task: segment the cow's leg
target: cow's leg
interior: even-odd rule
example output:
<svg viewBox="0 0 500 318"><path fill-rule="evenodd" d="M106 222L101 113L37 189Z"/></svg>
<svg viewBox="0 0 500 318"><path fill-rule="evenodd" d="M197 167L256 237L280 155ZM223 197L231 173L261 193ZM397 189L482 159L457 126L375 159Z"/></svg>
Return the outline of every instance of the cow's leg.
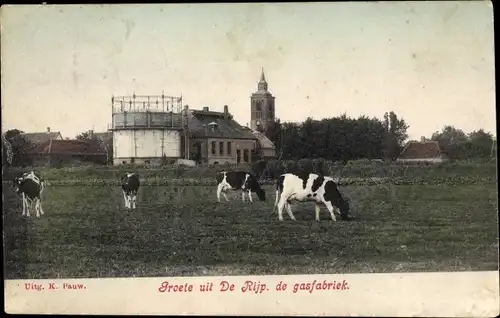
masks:
<svg viewBox="0 0 500 318"><path fill-rule="evenodd" d="M278 204L278 215L279 221L283 221L283 210L286 203L286 198L282 196L281 197Z"/></svg>
<svg viewBox="0 0 500 318"><path fill-rule="evenodd" d="M276 190L275 195L275 202L273 208L272 213L273 215L276 208L278 206L279 198L280 200L280 195L278 190Z"/></svg>
<svg viewBox="0 0 500 318"><path fill-rule="evenodd" d="M26 194L22 193L22 215L23 217L26 213L26 200L25 195Z"/></svg>
<svg viewBox="0 0 500 318"><path fill-rule="evenodd" d="M26 216L29 217L30 217L31 204L31 200L28 198L25 199L26 205Z"/></svg>
<svg viewBox="0 0 500 318"><path fill-rule="evenodd" d="M136 203L137 195L135 192L132 197L132 208L135 209L136 209Z"/></svg>
<svg viewBox="0 0 500 318"><path fill-rule="evenodd" d="M217 199L219 203L221 202L220 198L221 192L222 194L223 187L222 183L220 183L217 188Z"/></svg>
<svg viewBox="0 0 500 318"><path fill-rule="evenodd" d="M245 199L245 190L242 190L242 200L244 203Z"/></svg>
<svg viewBox="0 0 500 318"><path fill-rule="evenodd" d="M320 205L317 203L315 203L315 219L316 221L320 221Z"/></svg>
<svg viewBox="0 0 500 318"><path fill-rule="evenodd" d="M252 195L250 190L248 190L248 195L250 202L254 203L253 202Z"/></svg>
<svg viewBox="0 0 500 318"><path fill-rule="evenodd" d="M28 216L30 216L30 211L33 212L33 211L36 207L35 205L35 201L31 199L28 198Z"/></svg>
<svg viewBox="0 0 500 318"><path fill-rule="evenodd" d="M37 197L34 201L35 207L36 217L39 218L40 216L39 201L39 200Z"/></svg>
<svg viewBox="0 0 500 318"><path fill-rule="evenodd" d="M33 199L31 203L32 211L34 211L34 212L38 219L39 216L39 213L37 208L38 206L37 207L37 203L36 199Z"/></svg>
<svg viewBox="0 0 500 318"><path fill-rule="evenodd" d="M39 203L40 214L43 215L44 213L42 206L42 201L40 197L38 201Z"/></svg>
<svg viewBox="0 0 500 318"><path fill-rule="evenodd" d="M128 208L131 209L132 209L132 200L133 196L132 194L128 194L127 196L128 204Z"/></svg>
<svg viewBox="0 0 500 318"><path fill-rule="evenodd" d="M229 200L224 190L222 193L222 194L227 202L229 202Z"/></svg>
<svg viewBox="0 0 500 318"><path fill-rule="evenodd" d="M296 220L296 219L293 214L291 208L291 204L288 202L286 202L285 205L289 216L291 220Z"/></svg>
<svg viewBox="0 0 500 318"><path fill-rule="evenodd" d="M121 191L123 192L125 207L125 208L129 208L129 200L128 195L125 191Z"/></svg>
<svg viewBox="0 0 500 318"><path fill-rule="evenodd" d="M331 202L329 201L325 201L324 203L328 210L330 214L333 221L336 221L336 218L334 212L334 208Z"/></svg>

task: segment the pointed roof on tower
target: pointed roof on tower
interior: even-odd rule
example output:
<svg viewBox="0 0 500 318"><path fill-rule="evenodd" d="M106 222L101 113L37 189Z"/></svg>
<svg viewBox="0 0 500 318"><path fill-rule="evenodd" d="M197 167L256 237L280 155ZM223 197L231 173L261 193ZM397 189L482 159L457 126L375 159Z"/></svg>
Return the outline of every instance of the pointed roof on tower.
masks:
<svg viewBox="0 0 500 318"><path fill-rule="evenodd" d="M266 81L263 67L261 67L261 74L260 81L261 83L265 83Z"/></svg>
<svg viewBox="0 0 500 318"><path fill-rule="evenodd" d="M268 91L268 87L267 80L266 82L263 66L261 69L261 75L260 80L258 84L258 91L262 92L266 92Z"/></svg>

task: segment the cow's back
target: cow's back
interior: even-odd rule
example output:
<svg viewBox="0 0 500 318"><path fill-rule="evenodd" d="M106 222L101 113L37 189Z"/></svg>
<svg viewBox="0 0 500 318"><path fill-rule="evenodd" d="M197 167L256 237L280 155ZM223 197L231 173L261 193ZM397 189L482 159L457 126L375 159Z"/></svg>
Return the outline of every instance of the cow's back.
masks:
<svg viewBox="0 0 500 318"><path fill-rule="evenodd" d="M29 178L23 180L19 187L20 193L24 193L28 198L32 199L39 198L41 187L41 185L35 181Z"/></svg>
<svg viewBox="0 0 500 318"><path fill-rule="evenodd" d="M231 171L225 172L225 181L234 189L241 189L246 179L247 172L243 171L239 170L240 171Z"/></svg>

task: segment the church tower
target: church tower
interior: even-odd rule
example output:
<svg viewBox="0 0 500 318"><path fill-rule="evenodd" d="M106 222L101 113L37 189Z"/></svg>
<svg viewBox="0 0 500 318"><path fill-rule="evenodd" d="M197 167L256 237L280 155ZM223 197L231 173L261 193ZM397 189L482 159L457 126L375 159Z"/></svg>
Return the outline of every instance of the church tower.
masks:
<svg viewBox="0 0 500 318"><path fill-rule="evenodd" d="M264 70L262 69L260 80L258 83L258 87L256 92L252 94L251 99L251 129L265 132L271 123L273 123L275 119L275 98L268 90L268 84L265 79Z"/></svg>

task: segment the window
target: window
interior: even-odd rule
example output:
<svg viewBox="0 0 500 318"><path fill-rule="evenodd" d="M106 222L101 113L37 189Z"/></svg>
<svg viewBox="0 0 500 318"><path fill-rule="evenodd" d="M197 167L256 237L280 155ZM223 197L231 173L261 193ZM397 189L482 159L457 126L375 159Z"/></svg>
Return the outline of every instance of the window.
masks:
<svg viewBox="0 0 500 318"><path fill-rule="evenodd" d="M256 111L259 112L261 111L262 105L262 101L257 101L255 102L256 106Z"/></svg>
<svg viewBox="0 0 500 318"><path fill-rule="evenodd" d="M244 162L248 163L249 161L249 151L248 149L244 149L243 156L243 158Z"/></svg>
<svg viewBox="0 0 500 318"><path fill-rule="evenodd" d="M224 154L224 142L219 142L219 152L220 156L223 156Z"/></svg>
<svg viewBox="0 0 500 318"><path fill-rule="evenodd" d="M212 155L216 155L216 143L217 142L213 141L211 143L211 151Z"/></svg>
<svg viewBox="0 0 500 318"><path fill-rule="evenodd" d="M232 152L231 146L232 146L231 142L227 142L227 154L230 155L231 155L231 150Z"/></svg>

